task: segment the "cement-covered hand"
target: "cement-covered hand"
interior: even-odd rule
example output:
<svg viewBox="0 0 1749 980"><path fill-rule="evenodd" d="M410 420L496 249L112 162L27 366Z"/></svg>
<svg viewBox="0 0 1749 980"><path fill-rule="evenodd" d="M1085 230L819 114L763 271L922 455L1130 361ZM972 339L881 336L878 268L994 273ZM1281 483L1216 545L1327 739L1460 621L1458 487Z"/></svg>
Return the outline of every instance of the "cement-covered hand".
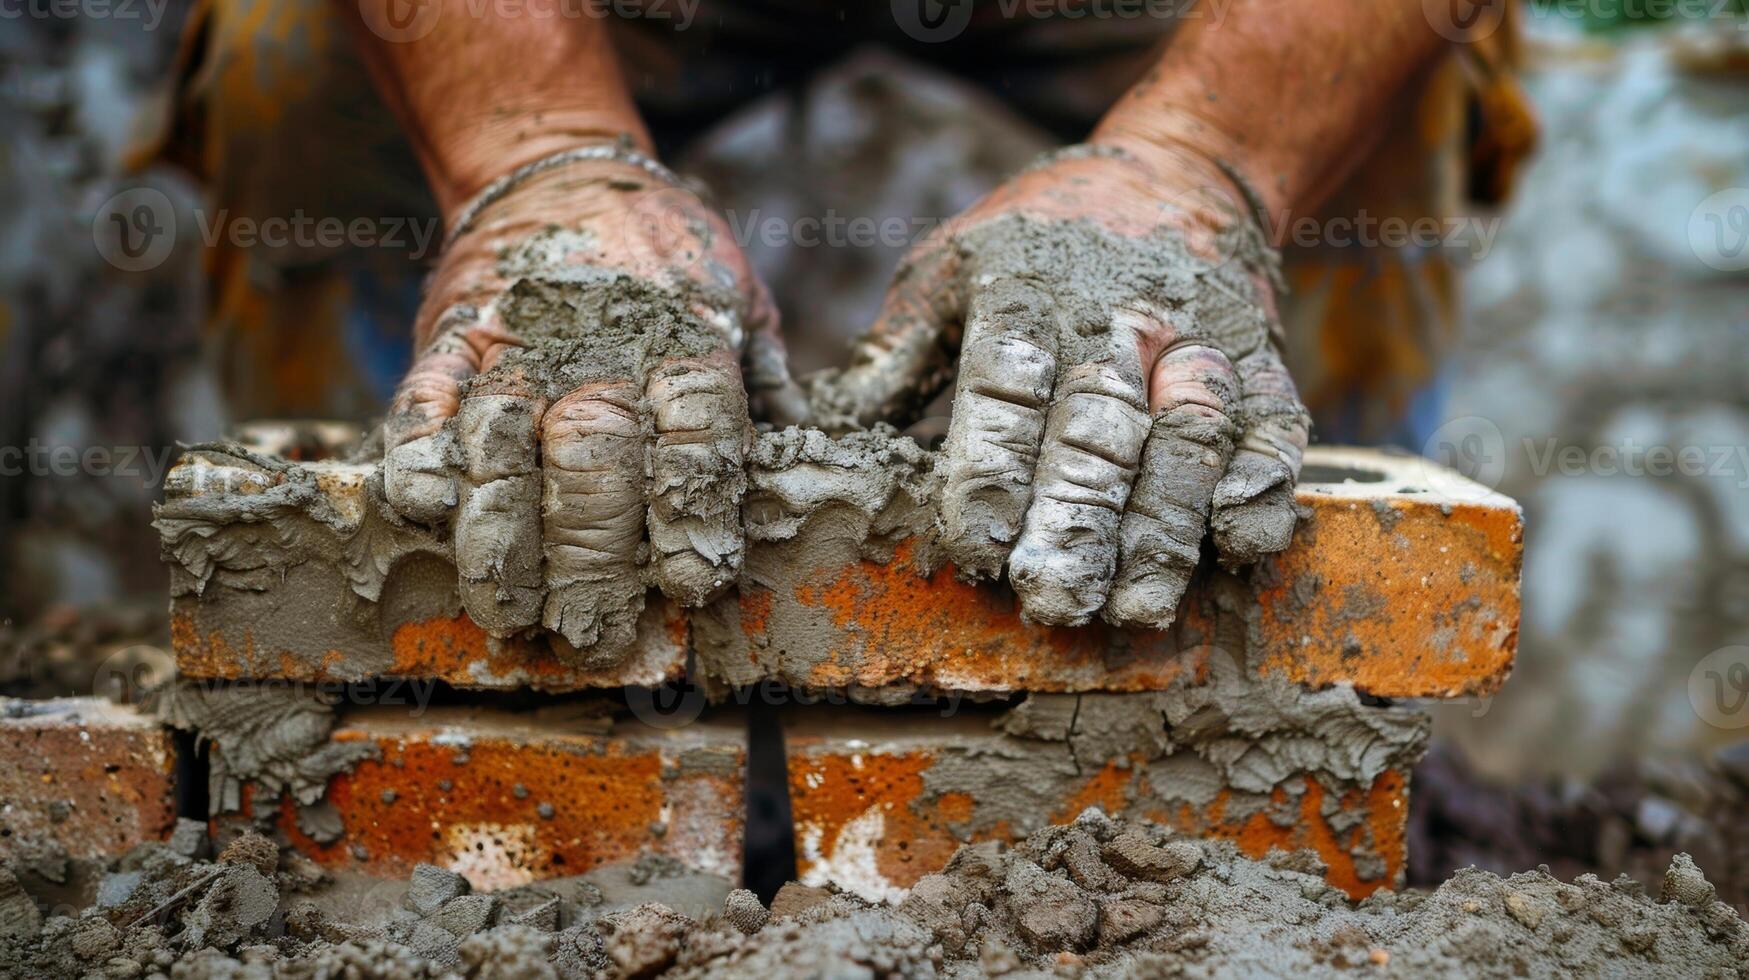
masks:
<svg viewBox="0 0 1749 980"><path fill-rule="evenodd" d="M903 415L941 387L957 340L958 387L944 453L945 478L938 523L945 554L969 577L996 577L1004 566L1030 620L1076 626L1099 614L1115 624L1169 626L1210 528L1224 564L1240 565L1287 547L1297 517L1293 493L1309 422L1279 355L1272 290L1274 258L1251 221L1239 189L1216 167L1194 162L1165 172L1118 150L1087 146L1060 152L1010 181L916 248L898 273L876 327L859 344L849 368L816 379L815 405L862 422Z"/></svg>
<svg viewBox="0 0 1749 980"><path fill-rule="evenodd" d="M692 193L623 160L583 160L530 176L477 215L447 251L422 306L417 331L423 350L401 385L385 427L385 493L403 517L452 527L461 601L470 617L495 636L542 624L561 635L586 665L611 665L629 649L648 583L686 604L700 604L726 589L738 573L744 548L739 507L750 428L749 397L780 421L797 422L805 404L786 374L774 307L723 222Z"/></svg>

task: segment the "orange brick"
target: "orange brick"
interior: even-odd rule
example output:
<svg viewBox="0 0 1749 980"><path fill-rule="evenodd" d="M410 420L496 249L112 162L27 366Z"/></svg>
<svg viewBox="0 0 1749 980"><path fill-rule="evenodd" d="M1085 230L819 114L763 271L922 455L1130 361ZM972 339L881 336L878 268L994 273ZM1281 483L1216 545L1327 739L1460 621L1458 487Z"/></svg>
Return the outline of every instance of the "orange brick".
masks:
<svg viewBox="0 0 1749 980"><path fill-rule="evenodd" d="M266 523L240 523L222 529L250 543L234 553L221 548L206 581L197 581L172 560L171 641L179 675L191 678L348 682L380 677L434 679L462 688L509 689L524 687L553 691L657 685L681 677L686 663L687 625L682 612L654 592L640 621L637 648L624 663L606 670L587 670L561 660L540 631L503 640L490 637L459 610L453 567L438 533L407 525L392 532L412 542L405 557L384 573L379 601L367 601L354 591L355 570L324 555L346 555L355 536L390 533L371 513L371 466L317 459L300 463L314 478L321 500L307 509L326 515L324 521L297 514L289 523L306 542L321 539L321 547L261 546ZM177 464L166 483L167 502L160 519L218 492L266 492L273 479L217 454L190 453ZM261 553L286 555L267 569L259 567Z"/></svg>
<svg viewBox="0 0 1749 980"><path fill-rule="evenodd" d="M625 720L608 727L564 707L525 712L452 707L432 708L417 718L402 710L377 707L349 712L331 737L338 742L375 742L381 756L329 781L326 800L337 810L345 831L337 841L321 844L299 831L293 802L284 801L279 824L293 844L323 865L386 877L406 875L417 862L434 863L463 873L477 887L502 887L555 876L582 874L604 863L632 859L645 851L673 856L700 870L739 879L744 815L745 737L738 717L714 717L668 731Z"/></svg>
<svg viewBox="0 0 1749 980"><path fill-rule="evenodd" d="M807 688L906 686L976 692L1161 691L1214 649L1315 686L1346 682L1376 696L1402 698L1493 694L1510 672L1516 648L1522 544L1522 514L1511 500L1417 459L1369 451L1318 449L1311 452L1298 500L1310 511L1290 548L1241 578L1210 570L1194 584L1168 631L1122 630L1099 624L1070 629L1025 624L1007 584L965 584L947 566L926 579L912 571L913 542L900 542L890 563L862 560L785 577L801 584L785 594L745 581L741 591L694 615L715 619L711 631L694 630L702 666L733 684L773 677Z"/></svg>
<svg viewBox="0 0 1749 980"><path fill-rule="evenodd" d="M873 899L897 899L921 877L940 869L960 844L986 840L1011 841L1044 825L1069 823L1087 807L1098 806L1114 816L1163 824L1193 835L1232 840L1246 854L1261 858L1273 850L1311 849L1326 863L1330 882L1356 898L1399 883L1404 869L1408 771L1418 747L1364 786L1343 786L1325 775L1292 775L1267 794L1242 794L1225 788L1200 806L1177 802L1160 793L1167 777L1140 754L1110 760L1094 769L1078 764L1066 744L1016 738L990 730L990 714L972 709L949 718L852 710L792 714L786 722L786 754L800 879L809 884L832 883Z"/></svg>
<svg viewBox="0 0 1749 980"><path fill-rule="evenodd" d="M166 839L175 822L174 773L176 754L170 733L148 717L100 698L65 698L39 701L0 699L0 860L41 851L45 847L58 848L76 860L115 856L145 841Z"/></svg>

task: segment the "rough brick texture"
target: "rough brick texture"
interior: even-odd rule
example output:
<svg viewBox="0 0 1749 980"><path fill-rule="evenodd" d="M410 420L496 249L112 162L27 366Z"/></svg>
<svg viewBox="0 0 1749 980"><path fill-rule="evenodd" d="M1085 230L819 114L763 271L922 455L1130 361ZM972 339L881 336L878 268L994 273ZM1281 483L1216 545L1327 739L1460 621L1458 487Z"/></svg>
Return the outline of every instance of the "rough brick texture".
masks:
<svg viewBox="0 0 1749 980"><path fill-rule="evenodd" d="M790 565L803 550L792 542L751 548L740 589L689 618L652 594L635 656L617 669L593 672L572 668L554 655L540 634L506 641L490 639L460 612L441 544L408 546L407 557L372 580L377 602L357 595L359 572L320 555L356 553L354 538L392 532L367 516L370 467L336 462L306 463L326 501L319 520L297 519L293 540L269 544L296 557L267 568L232 556L263 550L261 525L235 529L250 548L216 553L204 533L193 535L203 580L177 566L172 638L180 672L191 677L351 680L374 676L433 677L460 687L570 689L655 684L682 673L690 645L704 676L734 685L774 678L802 687L1001 692L1145 691L1165 688L1210 648L1249 658L1308 685L1347 683L1381 697L1451 697L1494 693L1510 671L1517 640L1522 529L1514 502L1417 459L1358 450L1320 449L1311 452L1299 498L1308 513L1291 548L1241 577L1208 569L1194 583L1175 625L1165 632L1035 626L1021 622L1014 596L1004 584L962 584L949 566L922 578L909 563L915 542L899 541L887 562L857 560L781 577L799 585L773 590L761 564ZM170 496L182 502L259 483L262 474L227 470L191 454L172 475ZM326 536L331 546L308 548L301 535Z"/></svg>
<svg viewBox="0 0 1749 980"><path fill-rule="evenodd" d="M532 711L437 707L415 717L404 709L374 708L349 710L332 736L337 742L372 741L381 755L329 780L326 800L337 811L343 830L338 839L319 843L299 828L295 803L283 801L279 824L294 845L324 865L384 877L407 875L417 862L434 863L461 872L477 887L502 887L550 877L584 873L603 863L634 859L645 851L672 856L699 870L739 879L744 813L745 734L739 719L705 720L668 731L633 722L582 718L562 707Z"/></svg>
<svg viewBox="0 0 1749 980"><path fill-rule="evenodd" d="M1261 858L1272 850L1312 849L1325 864L1329 881L1357 898L1403 880L1409 771L1422 746L1409 746L1363 786L1320 772L1298 772L1260 794L1222 787L1204 802L1192 804L1173 791L1174 763L1136 751L1089 763L1065 743L1015 737L992 730L990 714L967 709L951 717L846 711L791 716L786 727L786 752L799 875L804 884L834 884L873 899L899 899L921 876L939 870L960 844L991 839L1011 841L1045 825L1069 823L1087 807L1097 806L1113 815L1160 823L1197 836L1231 839L1247 854Z"/></svg>
<svg viewBox="0 0 1749 980"><path fill-rule="evenodd" d="M28 862L46 854L63 853L74 860L115 856L144 841L165 839L175 823L174 774L176 755L170 732L131 709L97 698L68 698L36 701L0 699L0 862L16 858Z"/></svg>

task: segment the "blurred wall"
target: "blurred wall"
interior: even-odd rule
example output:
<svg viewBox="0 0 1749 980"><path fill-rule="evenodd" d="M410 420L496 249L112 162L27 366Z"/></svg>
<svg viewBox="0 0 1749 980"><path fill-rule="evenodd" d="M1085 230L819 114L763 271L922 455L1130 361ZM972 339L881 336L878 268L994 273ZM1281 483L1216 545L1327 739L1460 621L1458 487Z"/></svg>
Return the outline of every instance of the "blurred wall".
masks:
<svg viewBox="0 0 1749 980"><path fill-rule="evenodd" d="M1543 148L1513 203L1495 249L1467 277L1468 322L1445 425L1429 447L1524 503L1527 525L1524 611L1518 672L1494 703L1438 709L1442 731L1460 739L1479 768L1500 775L1547 769L1591 771L1625 755L1671 748L1711 746L1749 735L1749 579L1749 35L1742 20L1595 36L1535 17L1527 80L1544 125Z"/></svg>

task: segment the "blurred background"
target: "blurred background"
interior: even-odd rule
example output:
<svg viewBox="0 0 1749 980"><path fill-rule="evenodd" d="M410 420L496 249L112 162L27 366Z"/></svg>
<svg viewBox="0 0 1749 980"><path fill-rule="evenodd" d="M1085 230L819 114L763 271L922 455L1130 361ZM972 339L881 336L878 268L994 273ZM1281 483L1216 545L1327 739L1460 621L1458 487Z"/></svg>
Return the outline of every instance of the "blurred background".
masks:
<svg viewBox="0 0 1749 980"><path fill-rule="evenodd" d="M1422 148L1414 163L1365 175L1385 214L1434 213L1453 234L1431 250L1319 242L1289 250L1296 374L1319 414L1319 439L1396 445L1444 460L1521 501L1527 521L1524 614L1516 675L1492 701L1435 705L1437 746L1416 776L1413 879L1435 881L1459 864L1659 873L1673 850L1688 850L1733 902L1749 888L1749 482L1749 21L1740 4L1549 3L1521 7L1512 42L1482 65L1452 61L1450 84L1480 97L1439 103L1438 83L1395 124ZM214 439L243 418L315 415L369 421L406 362L405 321L436 247L431 206L401 180L351 180L347 194L287 195L287 173L409 174L406 147L379 138L382 108L361 103L340 129L312 127L271 105L225 96L239 84L365 87L266 0L218 9L170 0L55 5L8 6L0 30L0 540L0 694L89 693L92 663L137 645L164 644L165 583L149 512L177 443ZM951 216L1036 153L1070 136L1016 117L982 92L887 50L850 51L838 66L747 105L667 157L710 183L783 306L799 369L831 364L878 304L886 276L916 231L837 239L802 219ZM374 214L378 245L248 242L233 232L242 217L350 218ZM1511 73L1541 128L1534 155L1521 163L1494 143L1488 70ZM1415 391L1378 390L1392 412L1315 400L1332 377L1408 360ZM224 34L266 24L300 57L225 57ZM1353 214L1359 198L1345 193L1330 211Z"/></svg>

